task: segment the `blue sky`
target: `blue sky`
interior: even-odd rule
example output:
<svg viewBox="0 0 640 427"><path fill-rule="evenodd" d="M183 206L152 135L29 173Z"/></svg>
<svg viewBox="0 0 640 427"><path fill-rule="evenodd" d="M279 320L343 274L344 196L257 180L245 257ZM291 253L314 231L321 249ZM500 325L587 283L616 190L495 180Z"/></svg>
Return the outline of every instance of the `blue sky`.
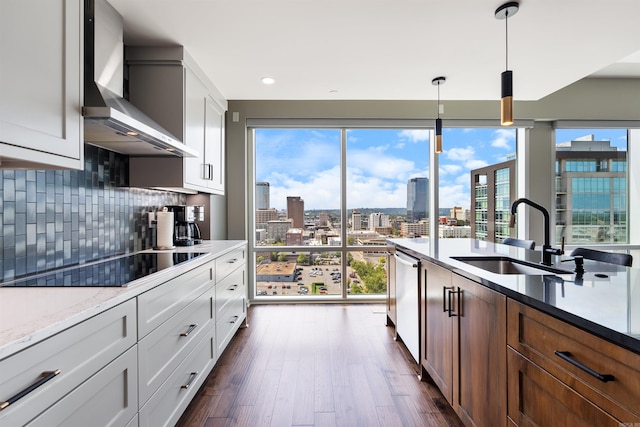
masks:
<svg viewBox="0 0 640 427"><path fill-rule="evenodd" d="M286 209L286 196L300 196L305 202L305 209L337 209L340 205L340 131L333 129L257 129L256 134L256 180L270 182L271 208ZM429 165L428 132L424 130L355 129L347 132L347 208L387 208L406 207L406 188L407 180L414 177L430 177ZM442 131L444 151L440 156L440 207L462 206L469 209L470 197L470 170L506 160L506 156L516 152L515 129L509 128L487 129L468 129L446 128ZM620 149L626 150L626 130L558 130L556 142L562 142L591 133L598 139L608 139Z"/></svg>

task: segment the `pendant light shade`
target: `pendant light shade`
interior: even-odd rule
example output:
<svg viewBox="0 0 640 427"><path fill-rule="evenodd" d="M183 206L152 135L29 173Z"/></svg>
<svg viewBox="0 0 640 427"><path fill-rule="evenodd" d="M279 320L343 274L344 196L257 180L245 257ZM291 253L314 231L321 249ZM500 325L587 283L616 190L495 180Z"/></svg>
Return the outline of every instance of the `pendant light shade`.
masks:
<svg viewBox="0 0 640 427"><path fill-rule="evenodd" d="M442 119L438 118L437 118L435 122L435 152L438 153L442 153Z"/></svg>
<svg viewBox="0 0 640 427"><path fill-rule="evenodd" d="M438 86L437 109L437 117L435 121L435 153L442 153L442 119L439 117L440 113L440 85L445 83L446 78L441 76L433 79L432 84Z"/></svg>
<svg viewBox="0 0 640 427"><path fill-rule="evenodd" d="M514 16L519 10L519 2L509 2L502 5L496 9L495 14L496 19L505 19L505 70L501 76L501 124L504 126L513 125L513 73L508 66L508 18Z"/></svg>

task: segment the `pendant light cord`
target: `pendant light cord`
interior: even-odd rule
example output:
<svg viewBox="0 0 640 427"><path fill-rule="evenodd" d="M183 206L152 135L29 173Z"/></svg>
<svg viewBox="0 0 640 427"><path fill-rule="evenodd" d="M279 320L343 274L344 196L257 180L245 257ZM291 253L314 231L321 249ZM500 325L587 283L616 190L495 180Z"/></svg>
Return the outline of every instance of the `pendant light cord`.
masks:
<svg viewBox="0 0 640 427"><path fill-rule="evenodd" d="M440 82L438 82L437 87L437 107L436 105L437 111L437 117L439 120L440 102Z"/></svg>
<svg viewBox="0 0 640 427"><path fill-rule="evenodd" d="M505 70L509 70L508 63L508 12L509 14L508 8L505 12Z"/></svg>

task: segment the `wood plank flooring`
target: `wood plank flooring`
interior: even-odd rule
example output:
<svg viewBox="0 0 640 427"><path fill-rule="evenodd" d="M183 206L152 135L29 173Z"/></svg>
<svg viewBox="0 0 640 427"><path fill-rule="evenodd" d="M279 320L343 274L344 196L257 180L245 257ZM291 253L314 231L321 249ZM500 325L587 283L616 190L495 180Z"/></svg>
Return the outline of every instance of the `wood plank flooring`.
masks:
<svg viewBox="0 0 640 427"><path fill-rule="evenodd" d="M254 426L284 427L289 426L462 426L460 420L432 382L419 382L409 360L409 356L404 346L393 340L393 329L386 326L385 306L374 304L325 304L305 305L253 305L248 312L249 327L239 331L178 423L179 427Z"/></svg>

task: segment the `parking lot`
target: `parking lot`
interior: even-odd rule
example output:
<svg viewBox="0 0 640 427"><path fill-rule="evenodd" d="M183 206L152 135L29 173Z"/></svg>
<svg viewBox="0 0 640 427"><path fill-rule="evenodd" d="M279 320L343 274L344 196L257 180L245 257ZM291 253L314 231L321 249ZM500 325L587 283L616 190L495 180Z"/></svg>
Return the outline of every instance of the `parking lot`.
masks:
<svg viewBox="0 0 640 427"><path fill-rule="evenodd" d="M296 280L292 282L277 282L273 281L267 282L262 281L257 283L257 292L258 296L296 296L313 295L313 284L317 282L316 289L318 295L341 295L343 279L340 265L329 265L325 266L296 266ZM354 274L351 268L347 266L347 275ZM356 276L349 279L352 280L358 280Z"/></svg>

